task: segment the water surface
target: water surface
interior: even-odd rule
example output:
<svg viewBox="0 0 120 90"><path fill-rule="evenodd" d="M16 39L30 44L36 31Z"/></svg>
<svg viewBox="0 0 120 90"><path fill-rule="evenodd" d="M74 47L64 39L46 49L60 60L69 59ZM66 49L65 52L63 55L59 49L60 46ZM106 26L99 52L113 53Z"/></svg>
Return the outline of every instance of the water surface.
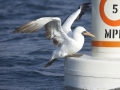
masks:
<svg viewBox="0 0 120 90"><path fill-rule="evenodd" d="M52 43L52 42L47 40L46 41L44 27L42 30L32 34L13 34L13 30L23 24L41 17L46 16L56 16L61 18L62 22L63 22L65 18L76 10L77 10L78 6L84 2L87 2L91 0L0 0L0 90L63 90L65 89L64 84L64 60L60 59L55 62L49 67L45 69L44 66L48 61L51 57L52 52L55 48ZM91 9L89 9L86 13L81 19L81 20L75 22L71 29L73 29L77 26L81 25L85 27L88 31L91 31ZM91 38L86 36L86 40L83 49L79 53L90 54L91 48Z"/></svg>

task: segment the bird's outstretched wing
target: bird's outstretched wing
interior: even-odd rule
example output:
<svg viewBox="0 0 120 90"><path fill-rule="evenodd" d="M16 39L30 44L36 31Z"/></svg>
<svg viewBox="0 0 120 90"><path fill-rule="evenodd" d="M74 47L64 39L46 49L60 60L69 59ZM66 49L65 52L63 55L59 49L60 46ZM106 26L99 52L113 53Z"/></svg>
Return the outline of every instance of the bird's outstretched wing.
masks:
<svg viewBox="0 0 120 90"><path fill-rule="evenodd" d="M80 9L81 10L79 14L76 19L77 20L79 20L82 16L83 15L84 15L87 10L90 6L88 6L92 3L89 2L88 3L84 3L81 5L80 5L78 9Z"/></svg>
<svg viewBox="0 0 120 90"><path fill-rule="evenodd" d="M57 17L42 17L44 18L40 18L36 20L29 22L21 26L12 32L16 33L20 33L18 32L23 33L31 33L35 32L39 30L43 27L45 26L46 36L47 39L52 39L54 44L58 46L62 44L63 43L65 39L69 38L66 34L62 29L61 24L61 19Z"/></svg>
<svg viewBox="0 0 120 90"><path fill-rule="evenodd" d="M86 11L90 6L88 6L92 3L89 2L87 3L83 3L83 4L79 6L78 10L73 13L69 16L67 17L63 23L63 28L71 28L71 26L75 20L79 20L82 16L83 15L84 15Z"/></svg>

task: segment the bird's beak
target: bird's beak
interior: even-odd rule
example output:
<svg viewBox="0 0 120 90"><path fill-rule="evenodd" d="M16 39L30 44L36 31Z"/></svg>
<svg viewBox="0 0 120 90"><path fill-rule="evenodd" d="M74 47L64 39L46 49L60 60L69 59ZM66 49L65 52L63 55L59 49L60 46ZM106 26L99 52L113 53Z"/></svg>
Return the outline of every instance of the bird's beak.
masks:
<svg viewBox="0 0 120 90"><path fill-rule="evenodd" d="M85 31L87 32L83 33L83 35L94 37L96 36L90 33L91 32Z"/></svg>

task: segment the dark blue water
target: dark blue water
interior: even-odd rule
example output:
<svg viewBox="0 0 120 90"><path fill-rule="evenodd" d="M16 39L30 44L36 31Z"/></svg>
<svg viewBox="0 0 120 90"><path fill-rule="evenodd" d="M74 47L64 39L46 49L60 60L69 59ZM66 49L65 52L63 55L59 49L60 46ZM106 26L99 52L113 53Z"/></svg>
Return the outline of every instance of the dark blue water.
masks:
<svg viewBox="0 0 120 90"><path fill-rule="evenodd" d="M55 48L52 43L52 42L47 40L46 41L44 28L41 30L35 33L31 34L13 34L13 30L23 24L35 19L45 16L56 16L61 18L63 22L66 17L77 9L81 3L91 1L89 0L0 0L0 90L65 90L64 81L64 60L60 59L55 62L49 67L45 69L44 66L47 63L51 56L52 52ZM81 25L85 27L88 31L91 31L91 9L89 9L83 17L79 21L75 22L72 28L74 28L77 26ZM86 40L83 49L79 53L90 54L91 48L91 38L86 36Z"/></svg>

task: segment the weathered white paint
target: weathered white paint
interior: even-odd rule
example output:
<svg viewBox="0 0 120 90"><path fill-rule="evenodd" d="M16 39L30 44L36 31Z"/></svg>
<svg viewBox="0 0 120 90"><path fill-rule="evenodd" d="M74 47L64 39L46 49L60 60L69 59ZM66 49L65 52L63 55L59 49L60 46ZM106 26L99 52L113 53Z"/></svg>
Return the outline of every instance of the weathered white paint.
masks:
<svg viewBox="0 0 120 90"><path fill-rule="evenodd" d="M94 90L105 90L117 88L120 88L120 60L118 59L113 60L113 59L98 58L94 58L90 56L84 55L82 57L78 58L69 58L65 59L65 64L64 68L65 72L65 86L67 86L81 89Z"/></svg>

